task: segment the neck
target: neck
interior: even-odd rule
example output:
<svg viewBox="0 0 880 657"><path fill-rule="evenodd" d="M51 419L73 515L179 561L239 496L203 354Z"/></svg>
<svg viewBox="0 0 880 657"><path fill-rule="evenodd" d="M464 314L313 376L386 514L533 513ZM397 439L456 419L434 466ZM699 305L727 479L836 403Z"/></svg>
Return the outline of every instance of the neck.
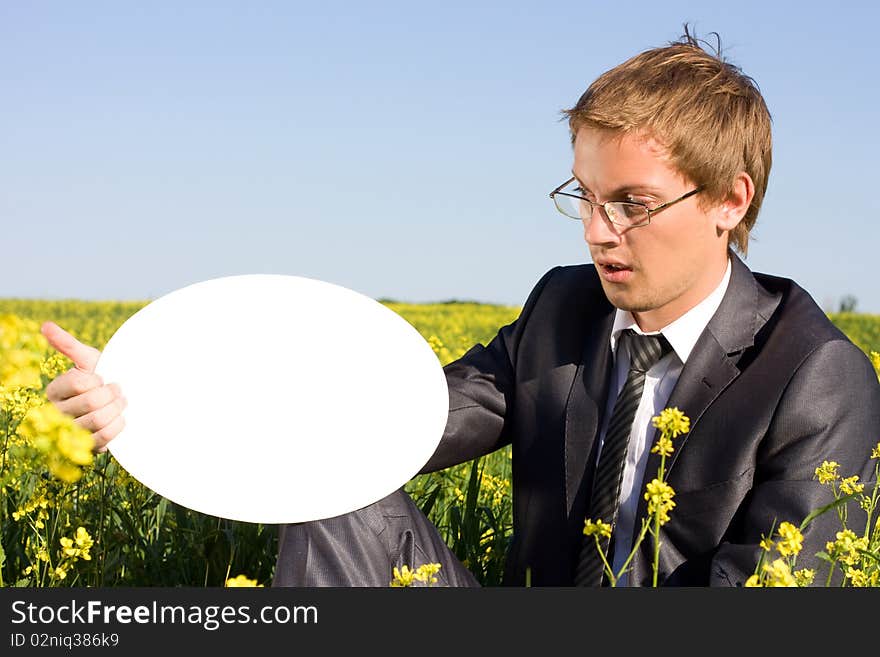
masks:
<svg viewBox="0 0 880 657"><path fill-rule="evenodd" d="M726 253L724 258L713 269L713 275L704 277L700 284L689 288L671 303L644 312L632 311L633 317L640 329L647 333L659 331L680 318L703 301L718 287L725 275L728 265L729 257Z"/></svg>

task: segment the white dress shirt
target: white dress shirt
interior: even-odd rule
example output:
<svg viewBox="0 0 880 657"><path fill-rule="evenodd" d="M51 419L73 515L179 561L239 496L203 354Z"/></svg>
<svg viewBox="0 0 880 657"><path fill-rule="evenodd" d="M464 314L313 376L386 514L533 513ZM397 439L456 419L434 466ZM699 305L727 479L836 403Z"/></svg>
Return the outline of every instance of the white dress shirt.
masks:
<svg viewBox="0 0 880 657"><path fill-rule="evenodd" d="M612 564L615 573L619 572L630 552L634 535L640 528L635 526L639 499L644 493L645 471L650 448L655 441L656 429L650 421L665 408L672 391L691 352L701 334L719 306L728 286L731 270L729 258L726 272L716 289L689 311L659 331L651 334L662 333L672 346L672 351L659 360L646 374L642 397L636 413L629 440L621 485L618 516L614 530L614 552ZM630 312L617 309L610 339L614 361L607 404L600 436L603 444L616 399L625 382L630 362L630 355L627 348L616 349L621 331L631 327L636 333L645 334L638 326ZM629 576L625 575L617 581L618 586L627 586Z"/></svg>

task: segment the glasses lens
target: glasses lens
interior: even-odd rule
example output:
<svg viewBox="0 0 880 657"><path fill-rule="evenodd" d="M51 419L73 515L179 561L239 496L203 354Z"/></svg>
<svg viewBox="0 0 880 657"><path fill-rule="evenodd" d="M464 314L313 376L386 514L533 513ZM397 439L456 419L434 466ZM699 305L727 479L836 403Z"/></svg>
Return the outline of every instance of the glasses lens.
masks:
<svg viewBox="0 0 880 657"><path fill-rule="evenodd" d="M589 218L591 211L591 207L590 203L562 194L556 193L553 198L558 210L563 214L571 218L576 219Z"/></svg>
<svg viewBox="0 0 880 657"><path fill-rule="evenodd" d="M648 219L648 212L644 206L637 204L619 202L606 204L609 218L615 223L622 226L633 226L647 223Z"/></svg>

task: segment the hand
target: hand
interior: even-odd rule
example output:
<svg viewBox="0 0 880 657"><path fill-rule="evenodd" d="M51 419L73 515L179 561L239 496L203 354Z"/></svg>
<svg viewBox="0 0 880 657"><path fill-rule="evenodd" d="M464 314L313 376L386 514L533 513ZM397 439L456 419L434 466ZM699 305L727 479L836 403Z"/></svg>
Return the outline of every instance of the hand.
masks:
<svg viewBox="0 0 880 657"><path fill-rule="evenodd" d="M47 398L61 411L73 417L75 423L92 432L95 443L94 452L107 452L106 444L124 428L124 420L121 414L127 403L117 383L106 384L94 371L100 356L100 351L79 341L55 323L46 321L41 327L41 332L55 349L71 359L75 366L50 382L46 389Z"/></svg>

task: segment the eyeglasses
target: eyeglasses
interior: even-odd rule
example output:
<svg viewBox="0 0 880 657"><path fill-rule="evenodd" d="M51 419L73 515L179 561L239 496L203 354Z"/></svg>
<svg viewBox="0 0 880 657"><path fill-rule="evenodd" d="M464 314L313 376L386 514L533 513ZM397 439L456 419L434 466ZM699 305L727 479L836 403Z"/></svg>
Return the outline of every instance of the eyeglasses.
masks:
<svg viewBox="0 0 880 657"><path fill-rule="evenodd" d="M625 228L633 228L648 225L653 215L701 191L703 187L698 187L674 200L663 203L653 208L639 202L606 202L602 204L591 201L576 192L584 191L578 186L565 189L577 180L572 177L552 191L550 195L560 213L572 219L589 221L592 217L596 207L602 207L611 224Z"/></svg>

